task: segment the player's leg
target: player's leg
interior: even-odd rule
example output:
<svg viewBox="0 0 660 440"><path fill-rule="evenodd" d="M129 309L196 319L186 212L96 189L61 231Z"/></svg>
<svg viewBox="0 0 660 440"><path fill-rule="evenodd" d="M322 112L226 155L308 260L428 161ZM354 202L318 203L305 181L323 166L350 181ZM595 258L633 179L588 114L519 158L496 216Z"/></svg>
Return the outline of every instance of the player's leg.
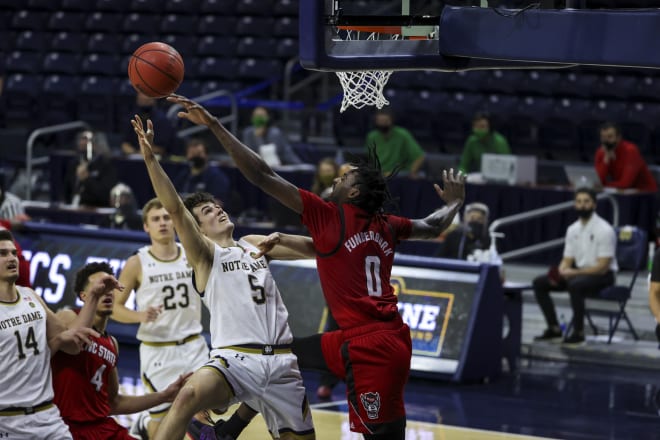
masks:
<svg viewBox="0 0 660 440"><path fill-rule="evenodd" d="M250 422L259 412L245 403L242 403L231 416L228 420L217 423L214 427L214 429L216 436L219 440L232 439L237 439L241 433Z"/></svg>
<svg viewBox="0 0 660 440"><path fill-rule="evenodd" d="M233 391L221 370L211 366L205 366L194 373L180 391L167 414L160 424L155 436L154 440L178 439L184 437L188 423L195 413L207 408L222 408L227 407L233 395Z"/></svg>

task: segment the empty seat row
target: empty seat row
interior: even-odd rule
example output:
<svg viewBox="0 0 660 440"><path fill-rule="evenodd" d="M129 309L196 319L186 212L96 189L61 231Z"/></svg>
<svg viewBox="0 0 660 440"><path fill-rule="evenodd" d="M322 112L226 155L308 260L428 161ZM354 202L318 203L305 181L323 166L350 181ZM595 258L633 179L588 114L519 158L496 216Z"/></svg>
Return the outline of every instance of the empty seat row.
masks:
<svg viewBox="0 0 660 440"><path fill-rule="evenodd" d="M298 36L298 17L241 16L221 15L189 15L171 14L159 15L155 14L133 13L124 14L118 13L96 12L90 14L60 11L49 13L22 10L13 14L9 20L9 29L16 31L28 30L35 31L101 32L140 33L147 34L168 33L192 35L221 35ZM4 21L9 18L4 15Z"/></svg>
<svg viewBox="0 0 660 440"><path fill-rule="evenodd" d="M19 2L15 0L0 0L0 9L7 10L21 10L26 9L40 11L67 11L88 12L93 11L116 12L152 12L156 11L165 13L192 14L198 13L252 15L298 15L298 0L243 0L239 1L233 0L145 0L27 0L27 2Z"/></svg>
<svg viewBox="0 0 660 440"><path fill-rule="evenodd" d="M174 47L185 59L199 55L204 56L210 55L235 56L244 57L248 56L263 57L290 58L298 54L298 40L290 37L273 38L245 36L241 37L210 35L202 37L186 36L170 34L157 36L145 34L131 34L126 36L108 33L85 34L81 33L61 32L55 34L24 31L17 36L12 49L5 44L4 50L19 52L41 52L48 51L56 53L86 53L113 54L121 53L126 55L134 52L141 44L151 41L162 41Z"/></svg>

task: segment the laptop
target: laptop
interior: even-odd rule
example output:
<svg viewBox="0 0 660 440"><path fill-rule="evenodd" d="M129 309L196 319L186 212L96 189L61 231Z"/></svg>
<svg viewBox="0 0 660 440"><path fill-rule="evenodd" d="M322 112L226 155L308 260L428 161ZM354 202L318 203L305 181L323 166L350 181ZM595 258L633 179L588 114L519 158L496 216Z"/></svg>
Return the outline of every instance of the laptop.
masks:
<svg viewBox="0 0 660 440"><path fill-rule="evenodd" d="M572 187L575 189L584 187L591 188L598 188L602 186L600 179L593 166L569 165L565 165L564 169L567 179Z"/></svg>

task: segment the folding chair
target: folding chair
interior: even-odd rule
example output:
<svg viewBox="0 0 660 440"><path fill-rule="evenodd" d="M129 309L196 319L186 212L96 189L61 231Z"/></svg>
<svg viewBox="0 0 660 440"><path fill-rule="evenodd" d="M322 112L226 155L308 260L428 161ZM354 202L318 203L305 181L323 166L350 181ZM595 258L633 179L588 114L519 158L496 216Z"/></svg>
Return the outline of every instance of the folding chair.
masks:
<svg viewBox="0 0 660 440"><path fill-rule="evenodd" d="M587 298L585 305L585 313L592 329L597 335L597 329L591 318L591 314L605 315L609 317L608 344L610 344L613 336L617 329L621 319L625 320L635 340L639 338L625 310L626 305L629 300L639 272L643 265L647 250L647 232L635 226L620 226L615 229L617 236L617 242L616 257L620 270L629 270L632 276L629 285L614 285L601 290L595 298Z"/></svg>

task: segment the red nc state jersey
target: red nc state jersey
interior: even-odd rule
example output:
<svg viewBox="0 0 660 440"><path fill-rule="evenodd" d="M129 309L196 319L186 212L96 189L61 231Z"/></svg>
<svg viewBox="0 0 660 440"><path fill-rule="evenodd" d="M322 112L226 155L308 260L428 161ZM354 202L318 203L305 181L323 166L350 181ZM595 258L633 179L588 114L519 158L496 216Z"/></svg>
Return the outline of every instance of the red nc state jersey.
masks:
<svg viewBox="0 0 660 440"><path fill-rule="evenodd" d="M110 408L108 396L108 381L112 371L116 366L117 360L117 349L111 337L107 333L98 338L92 337L92 343L77 355L70 355L60 351L52 358L51 363L53 374L54 401L58 407L63 418L67 422L81 423L95 421L108 417L110 413Z"/></svg>
<svg viewBox="0 0 660 440"><path fill-rule="evenodd" d="M344 329L379 321L390 321L397 313L397 299L390 284L390 279L395 245L399 240L409 238L412 228L412 222L408 219L391 215L376 215L369 217L366 212L351 204L345 204L340 207L335 203L324 201L313 193L303 190L299 190L303 203L302 221L311 233L317 253L317 267L323 292L327 303L340 328Z"/></svg>

